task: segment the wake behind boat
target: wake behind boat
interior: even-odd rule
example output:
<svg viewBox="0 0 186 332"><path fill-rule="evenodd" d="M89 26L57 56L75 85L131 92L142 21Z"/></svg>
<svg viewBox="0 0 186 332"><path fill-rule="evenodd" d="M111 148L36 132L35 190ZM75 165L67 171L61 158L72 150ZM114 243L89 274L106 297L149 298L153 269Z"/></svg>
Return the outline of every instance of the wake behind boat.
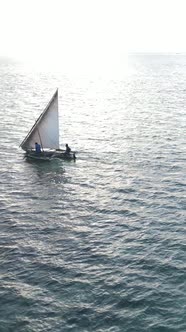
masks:
<svg viewBox="0 0 186 332"><path fill-rule="evenodd" d="M25 138L19 146L26 152L25 157L30 159L39 160L49 160L57 158L61 159L74 160L76 159L75 153L69 147L67 143L65 150L59 148L59 126L58 103L58 88L46 107L37 120Z"/></svg>

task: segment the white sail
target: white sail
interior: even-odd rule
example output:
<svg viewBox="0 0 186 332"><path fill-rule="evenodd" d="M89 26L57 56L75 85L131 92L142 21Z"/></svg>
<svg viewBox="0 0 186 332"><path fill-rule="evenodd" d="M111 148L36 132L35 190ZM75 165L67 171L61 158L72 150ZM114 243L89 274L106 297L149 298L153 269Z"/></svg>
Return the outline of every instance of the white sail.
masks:
<svg viewBox="0 0 186 332"><path fill-rule="evenodd" d="M40 144L42 149L58 149L59 147L59 128L58 105L58 90L56 90L56 91L49 103L43 112L37 120L32 128L21 144L22 149L25 150L33 149L35 148L35 144L36 142Z"/></svg>

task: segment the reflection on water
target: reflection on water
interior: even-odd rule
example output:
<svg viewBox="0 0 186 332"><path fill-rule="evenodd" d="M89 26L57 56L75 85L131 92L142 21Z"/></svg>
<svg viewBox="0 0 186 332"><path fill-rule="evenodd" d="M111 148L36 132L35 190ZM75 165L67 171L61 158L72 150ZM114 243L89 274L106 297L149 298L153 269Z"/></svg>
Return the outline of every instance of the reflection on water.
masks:
<svg viewBox="0 0 186 332"><path fill-rule="evenodd" d="M0 252L1 256L0 273L1 277L0 290L0 328L3 332L14 331L94 331L140 331L185 331L184 298L183 292L185 279L183 264L184 257L185 161L185 134L184 127L186 98L185 89L185 57L144 56L133 61L133 70L119 80L107 79L70 78L58 74L51 76L46 73L29 72L12 63L6 69L0 64L0 175ZM52 160L43 162L26 161L19 145L33 123L33 117L37 118L55 87L59 87L59 95L61 147L67 142L78 154L77 161Z"/></svg>

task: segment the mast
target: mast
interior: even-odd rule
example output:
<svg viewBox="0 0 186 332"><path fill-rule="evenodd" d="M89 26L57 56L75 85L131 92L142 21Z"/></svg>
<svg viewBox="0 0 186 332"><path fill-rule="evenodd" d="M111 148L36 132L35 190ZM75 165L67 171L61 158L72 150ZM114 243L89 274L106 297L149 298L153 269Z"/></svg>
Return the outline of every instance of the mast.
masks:
<svg viewBox="0 0 186 332"><path fill-rule="evenodd" d="M40 133L38 128L37 127L39 137L42 150L43 152L43 147L41 138Z"/></svg>

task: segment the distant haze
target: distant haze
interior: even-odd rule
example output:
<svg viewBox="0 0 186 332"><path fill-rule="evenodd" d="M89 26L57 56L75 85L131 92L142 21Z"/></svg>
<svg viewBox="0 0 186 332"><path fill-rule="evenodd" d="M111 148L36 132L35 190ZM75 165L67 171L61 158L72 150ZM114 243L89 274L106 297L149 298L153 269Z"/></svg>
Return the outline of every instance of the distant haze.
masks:
<svg viewBox="0 0 186 332"><path fill-rule="evenodd" d="M115 70L125 64L126 54L129 52L185 52L186 48L185 39L186 24L185 17L185 12L186 2L182 0L87 0L0 0L0 6L1 10L0 15L0 56L6 56L35 61L42 64L57 66L61 64L65 70L80 72L106 70L111 69Z"/></svg>

